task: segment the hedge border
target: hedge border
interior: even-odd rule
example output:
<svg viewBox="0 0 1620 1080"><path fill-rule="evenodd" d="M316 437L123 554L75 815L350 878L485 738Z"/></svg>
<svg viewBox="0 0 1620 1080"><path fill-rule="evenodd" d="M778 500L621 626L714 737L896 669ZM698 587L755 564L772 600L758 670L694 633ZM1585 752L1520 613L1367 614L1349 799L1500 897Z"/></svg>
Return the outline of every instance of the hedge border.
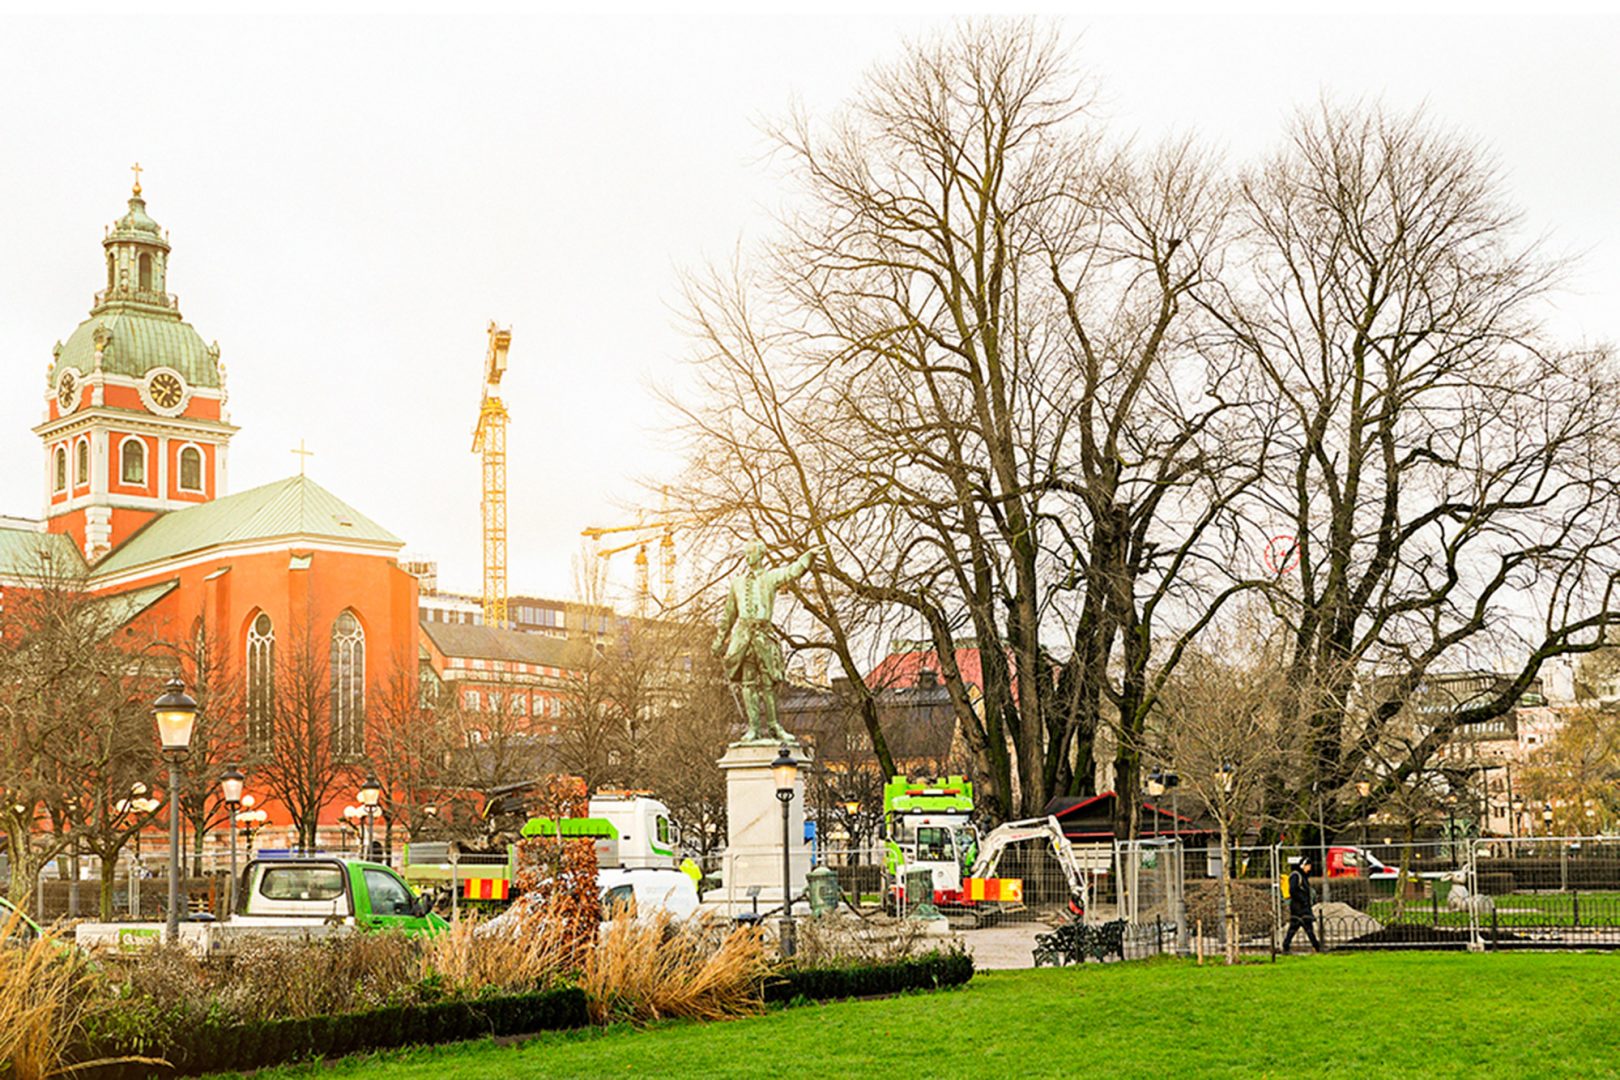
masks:
<svg viewBox="0 0 1620 1080"><path fill-rule="evenodd" d="M932 952L919 958L887 964L876 964L842 968L819 968L789 969L767 979L763 990L766 1004L788 1002L799 998L822 1001L887 995L913 990L945 988L967 984L974 974L973 958L964 951Z"/></svg>
<svg viewBox="0 0 1620 1080"><path fill-rule="evenodd" d="M547 991L375 1009L357 1013L225 1024L205 1022L187 1030L181 1039L147 1050L143 1056L167 1058L169 1067L129 1063L81 1070L75 1075L103 1080L126 1080L258 1069L308 1059L336 1057L415 1044L431 1045L478 1038L584 1027L590 1023L585 992L574 986ZM120 1056L132 1052L112 1045L92 1047L91 1058Z"/></svg>
<svg viewBox="0 0 1620 1080"><path fill-rule="evenodd" d="M161 1056L172 1063L167 1068L129 1063L80 1070L76 1075L91 1080L127 1080L258 1069L310 1059L333 1058L415 1044L432 1045L492 1036L520 1035L590 1026L586 994L574 986L542 992L389 1007L348 1014L227 1024L206 1022L186 1030L183 1040L147 1050L143 1056ZM842 968L790 968L768 977L761 991L767 1005L798 1000L826 1001L887 995L913 990L938 989L966 984L975 973L972 957L962 952L936 952L915 959ZM131 1051L114 1045L90 1047L89 1058L116 1057Z"/></svg>

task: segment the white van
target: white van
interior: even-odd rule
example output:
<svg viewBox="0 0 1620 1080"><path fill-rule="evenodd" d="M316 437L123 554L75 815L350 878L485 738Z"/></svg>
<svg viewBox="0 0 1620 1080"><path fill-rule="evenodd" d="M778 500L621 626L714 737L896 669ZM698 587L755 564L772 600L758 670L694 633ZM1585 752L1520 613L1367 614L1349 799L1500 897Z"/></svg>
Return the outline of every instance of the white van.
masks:
<svg viewBox="0 0 1620 1080"><path fill-rule="evenodd" d="M598 877L604 919L611 919L617 911L633 902L638 915L646 915L660 910L667 911L677 919L684 919L696 913L700 904L696 885L689 875L679 870L650 867L632 868L611 868L599 870Z"/></svg>

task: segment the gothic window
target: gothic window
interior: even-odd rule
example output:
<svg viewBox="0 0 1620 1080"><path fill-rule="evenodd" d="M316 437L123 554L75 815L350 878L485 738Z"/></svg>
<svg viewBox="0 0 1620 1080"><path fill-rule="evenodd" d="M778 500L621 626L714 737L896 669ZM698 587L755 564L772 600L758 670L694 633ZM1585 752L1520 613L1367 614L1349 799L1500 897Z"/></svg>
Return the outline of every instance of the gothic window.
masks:
<svg viewBox="0 0 1620 1080"><path fill-rule="evenodd" d="M143 253L139 256L138 267L138 275L139 289L143 291L152 291L152 263L151 254Z"/></svg>
<svg viewBox="0 0 1620 1080"><path fill-rule="evenodd" d="M121 479L124 484L142 485L146 483L145 467L146 461L145 442L136 436L124 440L120 449Z"/></svg>
<svg viewBox="0 0 1620 1080"><path fill-rule="evenodd" d="M202 456L198 447L188 446L181 450L179 458L179 484L181 489L191 491L202 491Z"/></svg>
<svg viewBox="0 0 1620 1080"><path fill-rule="evenodd" d="M54 453L54 490L58 492L65 492L67 485L67 453L65 448L59 446Z"/></svg>
<svg viewBox="0 0 1620 1080"><path fill-rule="evenodd" d="M79 485L89 484L89 441L80 439L76 447L75 482Z"/></svg>
<svg viewBox="0 0 1620 1080"><path fill-rule="evenodd" d="M364 753L364 709L365 643L363 630L353 613L346 610L334 621L331 638L331 701L333 750L338 757L358 757Z"/></svg>
<svg viewBox="0 0 1620 1080"><path fill-rule="evenodd" d="M275 658L275 641L272 619L261 611L250 624L247 639L247 694L246 709L247 737L250 750L258 752L269 751L273 737L275 699L274 690Z"/></svg>

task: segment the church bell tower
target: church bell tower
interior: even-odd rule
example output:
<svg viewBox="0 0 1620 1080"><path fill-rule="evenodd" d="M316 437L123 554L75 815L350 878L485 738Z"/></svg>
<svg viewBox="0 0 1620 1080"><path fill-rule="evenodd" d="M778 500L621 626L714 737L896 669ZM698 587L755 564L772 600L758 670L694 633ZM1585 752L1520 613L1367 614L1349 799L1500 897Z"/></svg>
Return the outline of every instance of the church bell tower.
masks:
<svg viewBox="0 0 1620 1080"><path fill-rule="evenodd" d="M50 531L70 534L91 563L116 547L156 515L205 502L225 493L227 445L236 428L227 421L225 373L217 344L208 344L180 315L177 298L167 290L170 245L167 234L147 213L137 167L127 212L108 229L104 238L106 282L88 316L63 343L55 345L45 388L45 421L33 429L43 442L46 516Z"/></svg>

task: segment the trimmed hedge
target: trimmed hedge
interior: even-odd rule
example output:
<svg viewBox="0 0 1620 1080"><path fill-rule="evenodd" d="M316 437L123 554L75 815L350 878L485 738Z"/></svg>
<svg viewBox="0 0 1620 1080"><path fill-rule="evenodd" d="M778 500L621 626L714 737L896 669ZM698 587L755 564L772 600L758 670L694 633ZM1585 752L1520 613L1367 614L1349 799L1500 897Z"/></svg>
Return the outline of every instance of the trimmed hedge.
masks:
<svg viewBox="0 0 1620 1080"><path fill-rule="evenodd" d="M142 1056L167 1058L169 1068L129 1064L81 1070L77 1075L106 1080L134 1080L141 1077L187 1075L264 1067L310 1058L335 1057L414 1044L429 1044L587 1026L589 1022L584 991L570 987L551 991L383 1008L359 1013L243 1023L202 1023L173 1033L158 1046L139 1051ZM104 1043L90 1048L83 1060L138 1053L132 1049Z"/></svg>
<svg viewBox="0 0 1620 1080"><path fill-rule="evenodd" d="M572 987L544 992L391 1007L350 1014L241 1023L206 1020L172 1032L155 1046L138 1048L103 1038L75 1055L80 1061L137 1054L169 1060L169 1067L129 1064L79 1069L75 1075L93 1080L132 1080L259 1068L323 1057L333 1058L413 1044L437 1044L485 1037L584 1027L590 1023L584 991ZM973 977L973 958L962 952L934 953L910 961L843 968L788 969L767 979L762 992L766 1003L866 997L962 985Z"/></svg>
<svg viewBox="0 0 1620 1080"><path fill-rule="evenodd" d="M788 969L768 979L763 990L766 1003L787 1002L800 998L820 1001L885 995L918 989L934 989L966 984L972 977L974 970L972 957L962 952L935 952L919 958L888 964L835 968Z"/></svg>

